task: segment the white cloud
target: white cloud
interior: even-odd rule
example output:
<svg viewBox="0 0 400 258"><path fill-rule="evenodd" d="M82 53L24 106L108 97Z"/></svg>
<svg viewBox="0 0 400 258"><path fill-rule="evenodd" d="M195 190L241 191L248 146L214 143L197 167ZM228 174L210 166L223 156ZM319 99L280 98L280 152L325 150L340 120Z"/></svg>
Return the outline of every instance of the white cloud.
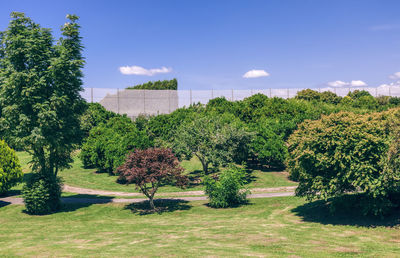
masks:
<svg viewBox="0 0 400 258"><path fill-rule="evenodd" d="M400 87L400 80L398 81L387 84L382 84L377 87L380 89L386 89L394 87Z"/></svg>
<svg viewBox="0 0 400 258"><path fill-rule="evenodd" d="M329 82L328 85L334 87L343 87L348 85L348 83L338 80L337 81Z"/></svg>
<svg viewBox="0 0 400 258"><path fill-rule="evenodd" d="M138 66L121 66L123 67L119 67L120 72L125 75L141 75L152 76L156 74L163 73L170 73L172 70L172 68L168 68L164 67L152 69L146 69L142 67Z"/></svg>
<svg viewBox="0 0 400 258"><path fill-rule="evenodd" d="M393 80L400 79L400 72L397 72L389 76L390 79L395 79Z"/></svg>
<svg viewBox="0 0 400 258"><path fill-rule="evenodd" d="M368 85L364 82L360 80L353 80L350 82L346 82L338 80L337 81L329 82L328 83L329 86L334 87L363 87Z"/></svg>
<svg viewBox="0 0 400 258"><path fill-rule="evenodd" d="M368 85L364 82L360 80L353 80L350 82L350 86L357 87L361 87L366 86Z"/></svg>
<svg viewBox="0 0 400 258"><path fill-rule="evenodd" d="M264 70L251 70L247 72L243 75L243 78L251 78L266 77L270 75L269 73Z"/></svg>

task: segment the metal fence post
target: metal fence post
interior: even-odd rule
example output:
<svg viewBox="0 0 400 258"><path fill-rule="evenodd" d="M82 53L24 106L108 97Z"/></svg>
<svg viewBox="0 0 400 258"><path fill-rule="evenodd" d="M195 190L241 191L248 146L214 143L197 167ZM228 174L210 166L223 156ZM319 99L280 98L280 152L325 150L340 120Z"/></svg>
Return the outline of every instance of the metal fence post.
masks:
<svg viewBox="0 0 400 258"><path fill-rule="evenodd" d="M391 86L389 86L389 96L392 97L391 92Z"/></svg>
<svg viewBox="0 0 400 258"><path fill-rule="evenodd" d="M235 90L231 89L231 101L234 101L234 91Z"/></svg>
<svg viewBox="0 0 400 258"><path fill-rule="evenodd" d="M91 89L91 103L93 103L93 86Z"/></svg>
<svg viewBox="0 0 400 258"><path fill-rule="evenodd" d="M190 105L192 105L192 90L190 88Z"/></svg>
<svg viewBox="0 0 400 258"><path fill-rule="evenodd" d="M119 87L117 90L117 112L119 115L120 112L120 110L119 103L120 105L119 100Z"/></svg>

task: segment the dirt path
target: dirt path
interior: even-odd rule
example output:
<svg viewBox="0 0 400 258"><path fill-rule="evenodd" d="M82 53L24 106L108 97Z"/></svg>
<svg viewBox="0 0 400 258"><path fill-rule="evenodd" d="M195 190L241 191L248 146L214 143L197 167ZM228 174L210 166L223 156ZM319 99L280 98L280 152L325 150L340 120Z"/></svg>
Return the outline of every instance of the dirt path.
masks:
<svg viewBox="0 0 400 258"><path fill-rule="evenodd" d="M70 198L66 197L62 198L62 202L67 203L85 203L92 204L113 203L136 203L145 201L145 199L124 199L102 198ZM266 193L250 194L247 198L266 198L277 197L294 196L294 192L277 192L273 193ZM8 197L0 198L0 207L10 204L19 204L19 205L23 204L23 198ZM192 201L205 200L208 198L204 196L199 196L197 197L172 197L167 200L179 200Z"/></svg>
<svg viewBox="0 0 400 258"><path fill-rule="evenodd" d="M113 196L126 197L139 196L143 197L144 195L140 193L131 193L121 192L109 191L89 189L70 186L65 184L63 190L65 192L81 194L94 195ZM290 186L288 187L263 188L255 188L251 189L251 193L263 193L282 192L286 192L293 191L297 186ZM187 191L185 192L176 192L162 193L158 193L159 195L166 196L194 196L198 195L200 196L205 195L204 191Z"/></svg>

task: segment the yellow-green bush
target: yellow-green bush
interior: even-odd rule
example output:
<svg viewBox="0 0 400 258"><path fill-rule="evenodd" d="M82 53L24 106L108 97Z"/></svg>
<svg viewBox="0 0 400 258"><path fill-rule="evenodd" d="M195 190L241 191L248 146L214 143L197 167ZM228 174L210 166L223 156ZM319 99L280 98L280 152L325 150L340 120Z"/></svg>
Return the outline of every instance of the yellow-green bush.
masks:
<svg viewBox="0 0 400 258"><path fill-rule="evenodd" d="M12 187L22 180L23 174L18 158L14 150L9 147L3 140L0 140L0 195L1 195L8 191Z"/></svg>
<svg viewBox="0 0 400 258"><path fill-rule="evenodd" d="M385 112L361 115L348 112L342 112L323 117L319 120L312 121L308 120L301 124L288 141L289 157L287 162L291 178L300 181L295 193L299 196L304 196L308 199L328 199L332 197L339 197L347 194L356 193L360 197L359 208L363 210L365 214L383 214L396 203L391 202L389 197L390 191L399 185L400 175L397 170L386 169L388 151L391 143L391 133L392 127L387 124L394 119L394 114L400 111L393 110Z"/></svg>

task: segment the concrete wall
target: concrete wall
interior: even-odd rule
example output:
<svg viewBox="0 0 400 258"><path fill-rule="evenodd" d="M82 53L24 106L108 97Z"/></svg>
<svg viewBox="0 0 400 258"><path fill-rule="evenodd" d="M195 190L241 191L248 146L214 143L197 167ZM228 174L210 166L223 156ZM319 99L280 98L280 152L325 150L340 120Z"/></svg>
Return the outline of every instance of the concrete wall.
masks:
<svg viewBox="0 0 400 258"><path fill-rule="evenodd" d="M108 94L101 100L98 102L102 105L108 110L118 113L122 114L126 114L130 117L136 117L142 114L150 115L165 114L170 113L177 109L179 102L178 95L177 91L173 90L122 90L117 92L114 94Z"/></svg>

